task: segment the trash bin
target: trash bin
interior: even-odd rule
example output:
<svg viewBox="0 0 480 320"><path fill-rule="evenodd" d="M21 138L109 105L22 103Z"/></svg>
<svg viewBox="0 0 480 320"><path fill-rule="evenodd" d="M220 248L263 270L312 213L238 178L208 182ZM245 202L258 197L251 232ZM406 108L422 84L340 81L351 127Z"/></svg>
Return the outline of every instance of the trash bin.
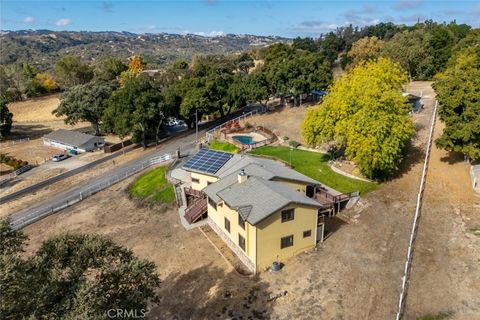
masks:
<svg viewBox="0 0 480 320"><path fill-rule="evenodd" d="M274 271L278 271L282 268L282 264L280 262L276 261L275 260L272 264L271 270Z"/></svg>

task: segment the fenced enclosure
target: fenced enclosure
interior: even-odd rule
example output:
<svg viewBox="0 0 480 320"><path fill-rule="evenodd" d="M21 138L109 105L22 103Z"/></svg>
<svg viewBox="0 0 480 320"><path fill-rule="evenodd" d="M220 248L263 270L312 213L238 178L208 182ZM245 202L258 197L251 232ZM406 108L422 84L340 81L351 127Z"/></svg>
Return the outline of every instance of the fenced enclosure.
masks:
<svg viewBox="0 0 480 320"><path fill-rule="evenodd" d="M11 227L16 230L20 229L45 217L68 207L83 200L84 199L121 181L153 165L168 161L172 159L172 155L167 153L163 155L151 158L138 163L127 170L118 172L103 180L95 184L77 188L64 195L59 195L54 204L50 205L42 206L32 209L27 215L23 215L15 218L15 214L12 218Z"/></svg>
<svg viewBox="0 0 480 320"><path fill-rule="evenodd" d="M258 113L258 110L254 110L247 113L241 115L237 117L223 123L211 129L206 132L206 138L207 142L210 142L215 136L215 134L226 127L228 123L237 121L239 122L246 119L246 118L254 115Z"/></svg>

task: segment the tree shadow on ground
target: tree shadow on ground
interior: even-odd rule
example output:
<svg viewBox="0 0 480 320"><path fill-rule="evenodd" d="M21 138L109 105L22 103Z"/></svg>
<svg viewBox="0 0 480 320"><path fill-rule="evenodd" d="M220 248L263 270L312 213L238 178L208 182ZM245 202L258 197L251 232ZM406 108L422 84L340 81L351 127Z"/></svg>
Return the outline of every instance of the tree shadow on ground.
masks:
<svg viewBox="0 0 480 320"><path fill-rule="evenodd" d="M195 269L183 274L179 273L172 274L162 281L159 291L160 301L152 306L148 315L148 319L224 319L271 319L272 304L269 300L270 294L267 283L263 282L257 277L241 277L234 271L227 272L220 268L207 265Z"/></svg>
<svg viewBox="0 0 480 320"><path fill-rule="evenodd" d="M464 155L460 153L456 152L448 152L448 154L447 155L440 158L441 162L445 162L451 165L456 164L462 162L464 162Z"/></svg>
<svg viewBox="0 0 480 320"><path fill-rule="evenodd" d="M414 166L420 163L424 160L425 154L424 146L416 146L410 143L406 149L406 155L400 164L397 171L393 173L389 180L394 180L402 177L410 172Z"/></svg>
<svg viewBox="0 0 480 320"><path fill-rule="evenodd" d="M14 123L12 127L11 136L10 134L9 139L16 139L33 138L37 138L49 133L52 131L50 127L40 124L22 124Z"/></svg>
<svg viewBox="0 0 480 320"><path fill-rule="evenodd" d="M349 223L346 222L346 221L338 217L327 217L326 216L325 221L324 240L326 240L336 232L343 226Z"/></svg>

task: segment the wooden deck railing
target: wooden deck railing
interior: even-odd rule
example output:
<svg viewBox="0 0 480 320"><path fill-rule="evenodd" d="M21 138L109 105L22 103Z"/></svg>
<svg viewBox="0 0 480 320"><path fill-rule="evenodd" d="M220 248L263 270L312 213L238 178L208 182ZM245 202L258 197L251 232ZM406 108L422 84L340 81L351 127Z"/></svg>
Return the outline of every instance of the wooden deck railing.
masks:
<svg viewBox="0 0 480 320"><path fill-rule="evenodd" d="M204 192L197 190L196 190L191 187L185 187L184 189L186 194L189 195L191 195L198 198L204 197L206 196Z"/></svg>
<svg viewBox="0 0 480 320"><path fill-rule="evenodd" d="M336 195L329 193L328 189L325 189L321 187L316 187L316 192L314 196L315 199L319 201L323 200L326 202L335 204L349 200L351 198L359 195L359 191L355 192L347 193Z"/></svg>
<svg viewBox="0 0 480 320"><path fill-rule="evenodd" d="M186 208L184 217L189 223L193 223L205 213L207 212L207 199L206 197L204 198L200 198L198 199L188 207Z"/></svg>

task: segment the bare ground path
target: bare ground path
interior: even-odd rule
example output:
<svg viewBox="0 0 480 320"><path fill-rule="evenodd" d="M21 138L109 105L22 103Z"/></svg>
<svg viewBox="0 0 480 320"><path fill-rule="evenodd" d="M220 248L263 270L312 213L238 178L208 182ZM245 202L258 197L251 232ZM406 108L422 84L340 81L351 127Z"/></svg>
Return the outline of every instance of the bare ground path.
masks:
<svg viewBox="0 0 480 320"><path fill-rule="evenodd" d="M420 314L444 314L449 315L451 319L480 319L480 235L474 233L480 229L480 197L474 194L470 186L470 179L468 174L469 164L464 164L462 155L452 155L433 146L431 154L422 210L422 215L417 236L406 307L406 319L413 319ZM445 125L438 120L435 130L435 138L440 135Z"/></svg>

